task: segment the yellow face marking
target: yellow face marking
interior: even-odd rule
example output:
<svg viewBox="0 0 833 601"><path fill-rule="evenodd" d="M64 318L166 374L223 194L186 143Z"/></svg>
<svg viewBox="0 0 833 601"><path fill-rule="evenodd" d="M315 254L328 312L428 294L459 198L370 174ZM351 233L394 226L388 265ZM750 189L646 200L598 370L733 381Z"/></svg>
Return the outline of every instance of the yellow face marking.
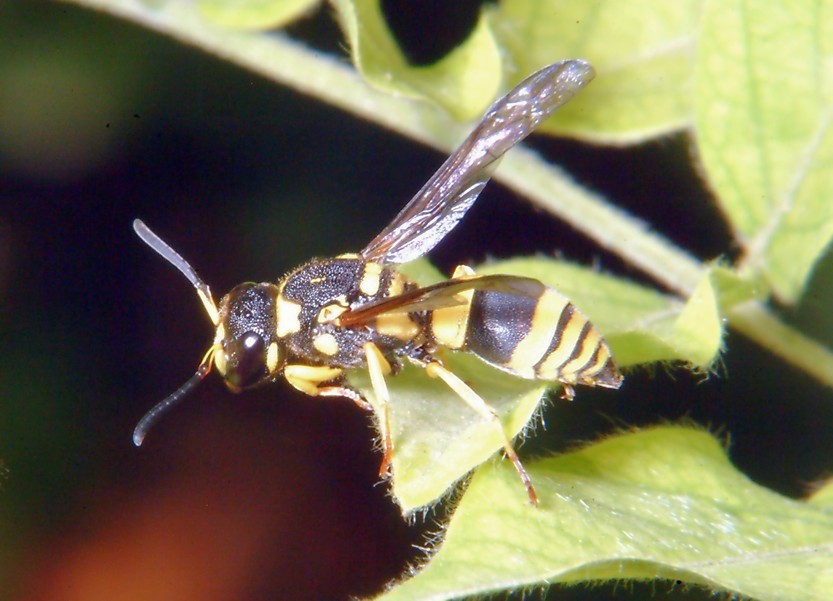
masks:
<svg viewBox="0 0 833 601"><path fill-rule="evenodd" d="M329 323L334 321L342 314L347 311L347 307L339 304L331 304L322 308L317 317L318 323Z"/></svg>
<svg viewBox="0 0 833 601"><path fill-rule="evenodd" d="M221 347L219 347L213 350L213 361L214 365L218 372L222 377L226 376L228 370L227 367L226 357L225 353Z"/></svg>
<svg viewBox="0 0 833 601"><path fill-rule="evenodd" d="M288 335L299 331L301 328L299 317L302 307L300 304L285 299L280 293L277 298L276 325L276 332L278 337L284 337Z"/></svg>
<svg viewBox="0 0 833 601"><path fill-rule="evenodd" d="M557 332L558 323L562 313L569 303L565 297L551 289L546 289L539 299L534 312L528 334L518 343L506 367L526 378L536 378L534 366L541 360Z"/></svg>
<svg viewBox="0 0 833 601"><path fill-rule="evenodd" d="M318 351L323 354L331 357L336 355L339 350L339 345L334 335L330 333L325 333L315 337L313 341L313 347Z"/></svg>
<svg viewBox="0 0 833 601"><path fill-rule="evenodd" d="M380 277L382 269L382 265L375 263L366 263L364 267L364 271L359 284L359 288L362 293L369 296L373 296L378 293L380 285Z"/></svg>
<svg viewBox="0 0 833 601"><path fill-rule="evenodd" d="M318 388L320 384L334 380L343 374L342 369L324 366L298 365L287 365L284 369L284 378L295 388L311 396L317 396L319 392Z"/></svg>
<svg viewBox="0 0 833 601"><path fill-rule="evenodd" d="M470 311L474 290L470 290L454 295L465 300L462 304L455 306L433 310L431 317L431 330L434 337L439 343L451 349L459 349L463 347L465 341Z"/></svg>
<svg viewBox="0 0 833 601"><path fill-rule="evenodd" d="M216 328L214 342L215 344L222 343L226 336L224 325L223 323L219 323Z"/></svg>
<svg viewBox="0 0 833 601"><path fill-rule="evenodd" d="M219 374L224 377L227 372L226 354L223 350L222 343L226 336L224 325L220 322L216 329L215 337L211 352L214 364Z"/></svg>
<svg viewBox="0 0 833 601"><path fill-rule="evenodd" d="M418 336L420 332L420 327L405 314L390 313L392 314L383 314L377 317L375 323L375 329L380 335L394 337L400 340L407 341L412 340Z"/></svg>
<svg viewBox="0 0 833 601"><path fill-rule="evenodd" d="M568 322L560 333L560 343L543 361L538 370L540 378L550 380L562 380L573 384L575 375L565 371L562 366L574 352L576 345L581 343L581 336L582 330L587 320L583 315L575 311Z"/></svg>
<svg viewBox="0 0 833 601"><path fill-rule="evenodd" d="M270 374L274 374L277 370L279 365L280 356L278 344L276 342L272 342L267 350L266 359L266 365L267 369Z"/></svg>
<svg viewBox="0 0 833 601"><path fill-rule="evenodd" d="M311 278L308 283L314 284L318 284L322 283L326 281L326 276L318 276L320 277Z"/></svg>

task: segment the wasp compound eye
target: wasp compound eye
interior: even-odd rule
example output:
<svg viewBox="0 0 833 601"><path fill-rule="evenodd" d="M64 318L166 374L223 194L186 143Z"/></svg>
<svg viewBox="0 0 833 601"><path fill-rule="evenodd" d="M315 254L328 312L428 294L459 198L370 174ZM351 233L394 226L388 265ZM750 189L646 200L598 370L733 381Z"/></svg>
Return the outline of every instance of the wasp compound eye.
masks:
<svg viewBox="0 0 833 601"><path fill-rule="evenodd" d="M251 331L245 333L240 337L227 343L226 347L227 363L227 370L225 377L230 386L236 389L244 389L256 385L265 379L268 374L266 363L266 344L264 340L258 333Z"/></svg>

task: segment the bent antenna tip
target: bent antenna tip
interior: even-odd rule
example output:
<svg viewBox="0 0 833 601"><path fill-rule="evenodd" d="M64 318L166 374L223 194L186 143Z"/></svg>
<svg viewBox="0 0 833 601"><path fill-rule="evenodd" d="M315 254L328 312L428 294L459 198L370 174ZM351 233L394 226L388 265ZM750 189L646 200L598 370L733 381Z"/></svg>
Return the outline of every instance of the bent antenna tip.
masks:
<svg viewBox="0 0 833 601"><path fill-rule="evenodd" d="M133 433L132 438L133 444L137 447L141 446L145 437L146 433L145 431L142 431L138 428L136 428Z"/></svg>

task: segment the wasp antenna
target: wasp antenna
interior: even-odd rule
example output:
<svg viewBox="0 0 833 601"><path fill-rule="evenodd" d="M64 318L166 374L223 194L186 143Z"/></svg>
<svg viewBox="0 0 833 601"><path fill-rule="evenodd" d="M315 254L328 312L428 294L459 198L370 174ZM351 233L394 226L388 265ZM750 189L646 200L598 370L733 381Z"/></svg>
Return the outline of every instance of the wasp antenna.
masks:
<svg viewBox="0 0 833 601"><path fill-rule="evenodd" d="M133 444L138 447L142 445L144 439L151 426L165 413L185 397L195 387L204 379L209 372L211 364L204 362L199 368L196 373L177 390L155 406L145 414L135 427L133 434Z"/></svg>
<svg viewBox="0 0 833 601"><path fill-rule="evenodd" d="M202 280L188 262L139 219L135 219L133 223L134 230L141 239L156 252L180 271L191 283L195 288L212 321L215 326L219 324L219 314L208 285Z"/></svg>

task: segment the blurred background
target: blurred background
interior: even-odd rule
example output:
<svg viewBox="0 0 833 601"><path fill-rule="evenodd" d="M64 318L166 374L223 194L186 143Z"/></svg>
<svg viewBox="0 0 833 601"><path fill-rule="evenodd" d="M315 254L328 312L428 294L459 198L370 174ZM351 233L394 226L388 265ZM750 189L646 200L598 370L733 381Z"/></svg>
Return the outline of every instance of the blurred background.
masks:
<svg viewBox="0 0 833 601"><path fill-rule="evenodd" d="M442 156L207 55L130 24L69 5L19 0L0 0L0 463L0 598L16 600L173 600L340 599L377 592L422 555L416 549L442 518L442 508L417 522L405 522L376 479L380 455L373 451L369 417L348 401L307 398L281 384L238 397L212 377L154 429L140 450L129 438L138 418L192 374L214 334L189 284L133 235L130 222L139 216L194 265L218 296L242 280L271 281L308 258L359 250L381 229L442 162ZM524 454L563 449L625 426L689 419L730 437L732 459L750 478L783 494L800 497L832 469L831 392L743 339L730 333L720 373L705 380L675 368L636 369L619 394L597 397L585 389L573 404L555 400L546 412L548 428L523 446ZM689 164L688 141L680 136L629 149L597 149L569 141L534 139L531 143L587 186L604 193L704 260L732 251L731 238ZM642 276L497 185L490 186L466 220L432 256L441 268L514 254L555 253L639 280ZM414 62L431 62L465 36L481 2L449 3L440 16L435 5L423 14L411 3L385 2L391 23ZM801 307L784 313L784 318L833 346L833 260L822 263ZM550 590L557 599L707 599L709 594L655 584ZM344 55L340 34L326 7L290 28L291 34L332 54Z"/></svg>

